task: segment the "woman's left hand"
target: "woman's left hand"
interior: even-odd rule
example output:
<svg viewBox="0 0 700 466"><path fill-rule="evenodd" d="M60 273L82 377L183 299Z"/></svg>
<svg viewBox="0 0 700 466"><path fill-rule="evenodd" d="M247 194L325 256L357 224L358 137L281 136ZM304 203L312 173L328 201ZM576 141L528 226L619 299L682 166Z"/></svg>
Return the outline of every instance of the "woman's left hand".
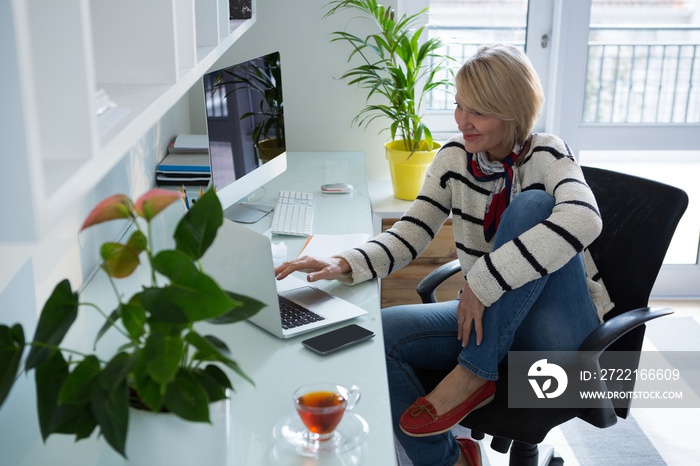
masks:
<svg viewBox="0 0 700 466"><path fill-rule="evenodd" d="M468 282L467 282L461 294L457 309L458 325L458 339L462 341L463 347L467 347L472 327L473 325L476 335L476 344L481 345L483 335L482 320L485 309L485 307L476 296L471 289Z"/></svg>

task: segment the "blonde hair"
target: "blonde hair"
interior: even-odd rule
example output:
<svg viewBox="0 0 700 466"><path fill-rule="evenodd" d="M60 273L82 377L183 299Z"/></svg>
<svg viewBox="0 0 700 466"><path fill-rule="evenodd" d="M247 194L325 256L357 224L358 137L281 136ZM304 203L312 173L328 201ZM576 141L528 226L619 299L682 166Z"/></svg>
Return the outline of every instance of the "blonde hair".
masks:
<svg viewBox="0 0 700 466"><path fill-rule="evenodd" d="M513 147L516 143L521 144L528 138L544 103L544 95L539 77L525 53L513 46L496 44L482 47L461 67L456 77L456 91L458 101L472 110L487 116L497 118L506 122L506 132L504 142Z"/></svg>

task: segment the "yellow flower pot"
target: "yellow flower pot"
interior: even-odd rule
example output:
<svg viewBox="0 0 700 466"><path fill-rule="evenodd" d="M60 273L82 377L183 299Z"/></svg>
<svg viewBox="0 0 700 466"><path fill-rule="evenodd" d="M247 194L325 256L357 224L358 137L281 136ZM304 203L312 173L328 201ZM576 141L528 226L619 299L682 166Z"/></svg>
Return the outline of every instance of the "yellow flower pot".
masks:
<svg viewBox="0 0 700 466"><path fill-rule="evenodd" d="M266 139L258 142L256 146L257 154L263 163L265 163L271 160L279 155L286 150L284 142L280 143L278 139Z"/></svg>
<svg viewBox="0 0 700 466"><path fill-rule="evenodd" d="M433 150L427 151L416 151L411 156L411 152L404 150L405 145L403 140L398 140L385 143L386 157L389 163L394 193L395 198L406 200L415 200L422 186L426 176L427 170L441 146L441 145L435 142L433 144Z"/></svg>

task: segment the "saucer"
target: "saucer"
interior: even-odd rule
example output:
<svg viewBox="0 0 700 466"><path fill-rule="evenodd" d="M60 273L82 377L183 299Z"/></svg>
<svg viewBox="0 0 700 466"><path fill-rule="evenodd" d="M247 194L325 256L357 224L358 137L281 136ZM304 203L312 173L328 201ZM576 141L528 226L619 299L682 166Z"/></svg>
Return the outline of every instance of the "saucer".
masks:
<svg viewBox="0 0 700 466"><path fill-rule="evenodd" d="M369 432L368 424L361 416L347 411L336 429L332 438L322 442L316 441L309 441L307 437L308 431L296 413L290 413L277 422L273 429L273 437L279 443L294 450L299 454L306 456L324 456L347 452L356 448L364 442Z"/></svg>

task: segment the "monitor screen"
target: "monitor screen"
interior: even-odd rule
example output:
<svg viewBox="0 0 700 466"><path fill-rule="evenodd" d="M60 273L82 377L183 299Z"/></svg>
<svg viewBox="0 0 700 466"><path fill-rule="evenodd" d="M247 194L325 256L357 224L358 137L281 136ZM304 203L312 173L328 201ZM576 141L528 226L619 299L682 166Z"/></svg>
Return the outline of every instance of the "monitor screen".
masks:
<svg viewBox="0 0 700 466"><path fill-rule="evenodd" d="M279 51L207 73L203 77L212 182L226 211L224 215L232 220L251 223L270 212L271 206L262 212L259 206L247 204L256 200L247 198L256 190L286 169L286 152L282 90L281 64Z"/></svg>

